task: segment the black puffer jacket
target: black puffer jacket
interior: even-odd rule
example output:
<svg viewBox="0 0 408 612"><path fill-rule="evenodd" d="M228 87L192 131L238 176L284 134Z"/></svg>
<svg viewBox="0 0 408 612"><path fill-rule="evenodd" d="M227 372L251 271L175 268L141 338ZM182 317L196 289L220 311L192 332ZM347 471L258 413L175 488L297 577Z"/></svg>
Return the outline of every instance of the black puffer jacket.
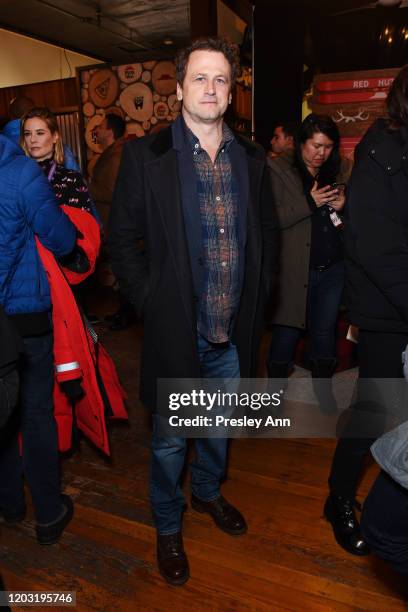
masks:
<svg viewBox="0 0 408 612"><path fill-rule="evenodd" d="M346 272L346 294L351 322L364 329L377 331L408 332L408 131L406 127L395 130L390 129L385 120L378 120L372 126L356 149L355 164L348 187L347 206L347 216L345 226Z"/></svg>

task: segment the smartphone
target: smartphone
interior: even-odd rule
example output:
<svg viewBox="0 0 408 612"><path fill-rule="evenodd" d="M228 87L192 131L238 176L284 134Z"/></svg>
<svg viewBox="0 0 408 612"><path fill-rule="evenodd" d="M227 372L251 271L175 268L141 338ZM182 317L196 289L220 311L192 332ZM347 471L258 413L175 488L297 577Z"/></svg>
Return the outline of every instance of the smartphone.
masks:
<svg viewBox="0 0 408 612"><path fill-rule="evenodd" d="M345 191L346 187L346 183L342 182L334 182L331 186L332 190L336 189L340 192L338 193L342 193Z"/></svg>

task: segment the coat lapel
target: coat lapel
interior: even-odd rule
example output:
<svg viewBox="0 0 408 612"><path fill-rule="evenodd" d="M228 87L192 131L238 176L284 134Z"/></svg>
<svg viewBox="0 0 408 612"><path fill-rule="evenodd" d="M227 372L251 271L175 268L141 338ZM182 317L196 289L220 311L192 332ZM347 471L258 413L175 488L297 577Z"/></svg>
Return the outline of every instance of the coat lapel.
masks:
<svg viewBox="0 0 408 612"><path fill-rule="evenodd" d="M192 315L194 308L192 297L192 276L186 236L178 173L177 152L173 149L169 149L166 153L145 166L148 179L156 201L163 226L167 235L167 241L169 248L169 257L172 257L187 315L192 323Z"/></svg>

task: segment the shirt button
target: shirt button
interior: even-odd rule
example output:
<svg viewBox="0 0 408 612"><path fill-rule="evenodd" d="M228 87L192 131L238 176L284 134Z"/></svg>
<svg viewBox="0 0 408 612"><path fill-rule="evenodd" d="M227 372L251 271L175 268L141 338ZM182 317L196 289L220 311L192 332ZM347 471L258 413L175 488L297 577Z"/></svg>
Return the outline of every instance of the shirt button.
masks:
<svg viewBox="0 0 408 612"><path fill-rule="evenodd" d="M221 152L224 153L224 149L222 149Z"/></svg>
<svg viewBox="0 0 408 612"><path fill-rule="evenodd" d="M226 267L227 265L227 261L226 263L225 261L221 263L222 267Z"/></svg>
<svg viewBox="0 0 408 612"><path fill-rule="evenodd" d="M217 196L216 199L216 201L220 201L221 200L220 196Z"/></svg>
<svg viewBox="0 0 408 612"><path fill-rule="evenodd" d="M194 151L194 155L197 155L198 152L196 151Z"/></svg>
<svg viewBox="0 0 408 612"><path fill-rule="evenodd" d="M226 294L224 293L222 293L222 298L225 298L226 296Z"/></svg>
<svg viewBox="0 0 408 612"><path fill-rule="evenodd" d="M197 143L194 145L196 149L199 148L200 145Z"/></svg>
<svg viewBox="0 0 408 612"><path fill-rule="evenodd" d="M224 228L221 228L220 231L221 235L222 234L225 232Z"/></svg>

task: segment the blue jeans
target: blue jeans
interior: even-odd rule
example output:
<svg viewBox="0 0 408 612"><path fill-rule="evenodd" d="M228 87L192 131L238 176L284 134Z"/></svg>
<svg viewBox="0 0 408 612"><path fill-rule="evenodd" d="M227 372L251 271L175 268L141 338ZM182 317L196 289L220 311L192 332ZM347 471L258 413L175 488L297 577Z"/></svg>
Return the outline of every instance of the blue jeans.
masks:
<svg viewBox="0 0 408 612"><path fill-rule="evenodd" d="M160 535L172 534L181 530L182 515L185 504L185 500L180 484L181 476L184 466L187 447L187 442L185 438L172 437L160 438L157 434L156 420L154 418L153 425L151 475L150 480L150 497L156 527ZM191 488L194 495L204 501L212 501L220 496L220 481L226 474L227 452L228 439L223 438L195 439L195 459L191 464ZM202 378L214 378L233 379L240 377L238 355L235 346L230 343L221 347L211 344L199 335L197 341L201 372Z"/></svg>
<svg viewBox="0 0 408 612"><path fill-rule="evenodd" d="M309 332L311 344L310 355L312 359L334 359L336 355L336 327L344 281L344 263L340 262L322 271L310 269L309 274L309 286L307 300L307 327ZM290 363L293 359L297 343L300 337L304 332L299 328L281 325L274 325L268 359L268 363Z"/></svg>
<svg viewBox="0 0 408 612"><path fill-rule="evenodd" d="M53 387L54 381L53 336L51 332L43 335L24 338L24 353L20 371L20 398L19 405L4 432L0 449L0 507L9 513L22 509L25 504L23 482L23 475L27 479L38 523L50 523L60 516L63 508L60 496L59 465L56 424L53 413ZM19 451L18 436L20 430L22 435L22 457Z"/></svg>

